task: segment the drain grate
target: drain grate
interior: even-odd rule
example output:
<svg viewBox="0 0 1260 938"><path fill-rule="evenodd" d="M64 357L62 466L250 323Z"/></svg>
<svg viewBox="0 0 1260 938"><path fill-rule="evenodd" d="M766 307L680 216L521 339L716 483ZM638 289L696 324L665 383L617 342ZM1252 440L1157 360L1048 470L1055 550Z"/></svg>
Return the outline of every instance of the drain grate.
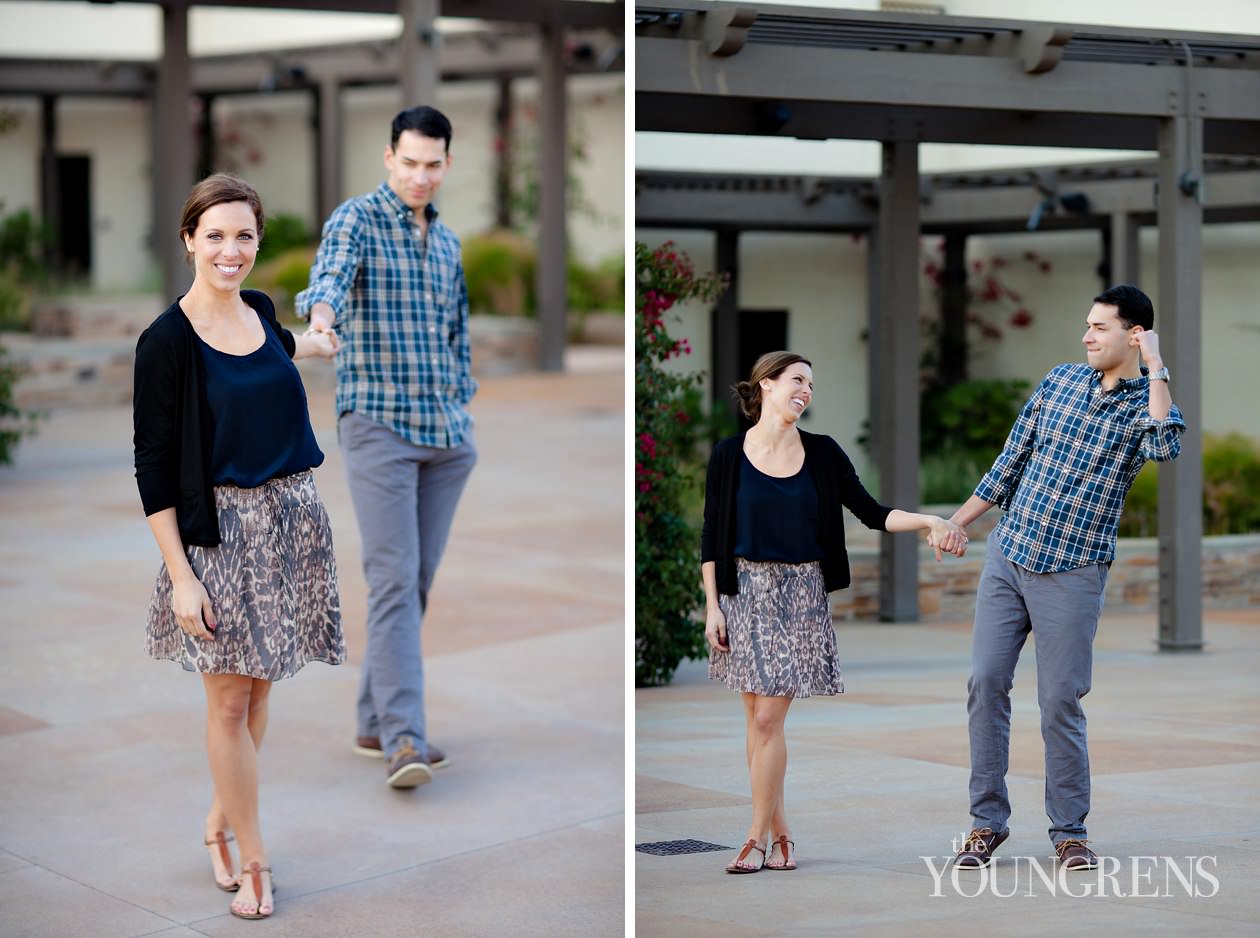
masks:
<svg viewBox="0 0 1260 938"><path fill-rule="evenodd" d="M672 856L731 850L731 847L690 839L681 840L635 844L635 851L660 856Z"/></svg>

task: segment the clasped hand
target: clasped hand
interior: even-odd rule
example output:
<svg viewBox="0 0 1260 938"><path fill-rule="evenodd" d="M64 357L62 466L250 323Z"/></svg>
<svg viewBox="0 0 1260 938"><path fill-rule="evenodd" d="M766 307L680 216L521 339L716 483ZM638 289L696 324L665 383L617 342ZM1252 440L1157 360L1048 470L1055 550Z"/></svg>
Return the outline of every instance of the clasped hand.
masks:
<svg viewBox="0 0 1260 938"><path fill-rule="evenodd" d="M338 351L340 344L339 338L332 327L318 327L313 325L303 333L304 337L312 340L312 353L324 359L333 359Z"/></svg>
<svg viewBox="0 0 1260 938"><path fill-rule="evenodd" d="M927 544L936 551L936 560L941 561L943 551L959 557L964 556L968 542L965 530L955 522L942 518L934 518L931 523L928 531Z"/></svg>

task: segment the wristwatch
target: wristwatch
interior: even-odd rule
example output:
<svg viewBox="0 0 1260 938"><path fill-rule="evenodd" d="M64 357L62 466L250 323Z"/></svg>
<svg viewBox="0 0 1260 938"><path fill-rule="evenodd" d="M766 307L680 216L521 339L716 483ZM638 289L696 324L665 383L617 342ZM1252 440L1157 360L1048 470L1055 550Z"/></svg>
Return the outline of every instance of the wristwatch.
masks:
<svg viewBox="0 0 1260 938"><path fill-rule="evenodd" d="M1169 372L1166 366L1152 372L1148 375L1148 379L1153 381L1157 380L1167 382L1169 381Z"/></svg>

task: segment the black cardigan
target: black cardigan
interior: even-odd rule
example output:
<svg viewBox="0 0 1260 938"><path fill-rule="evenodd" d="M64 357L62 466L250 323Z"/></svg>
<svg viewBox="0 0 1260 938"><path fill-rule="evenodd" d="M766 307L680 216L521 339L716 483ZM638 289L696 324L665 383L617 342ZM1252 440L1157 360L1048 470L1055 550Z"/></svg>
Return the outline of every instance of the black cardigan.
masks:
<svg viewBox="0 0 1260 938"><path fill-rule="evenodd" d="M863 487L849 458L835 440L825 435L809 433L798 428L805 451L805 465L817 490L819 503L819 541L824 553L821 563L826 590L833 591L850 585L850 572L844 534L842 507L848 507L865 526L874 530L885 530L886 519L892 509L877 502ZM715 561L717 587L721 594L733 595L738 592L734 552L736 536L736 502L745 433L719 441L713 449L708 467L701 546L701 562Z"/></svg>
<svg viewBox="0 0 1260 938"><path fill-rule="evenodd" d="M220 544L211 468L213 429L205 391L201 357L192 325L176 300L138 337L134 375L133 412L135 475L146 517L174 506L183 544L211 547ZM278 324L273 303L265 293L244 289L240 296L259 313L265 324L276 332L291 358L296 344L292 333Z"/></svg>

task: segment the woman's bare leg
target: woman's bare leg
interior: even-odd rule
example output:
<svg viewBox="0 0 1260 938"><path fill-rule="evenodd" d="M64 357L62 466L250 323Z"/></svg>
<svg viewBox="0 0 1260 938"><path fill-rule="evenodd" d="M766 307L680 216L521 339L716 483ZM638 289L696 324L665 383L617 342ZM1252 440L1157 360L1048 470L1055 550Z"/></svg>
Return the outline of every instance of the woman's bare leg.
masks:
<svg viewBox="0 0 1260 938"><path fill-rule="evenodd" d="M208 706L207 733L207 750L215 791L215 799L237 839L242 869L253 862L268 866L260 829L258 806L257 748L253 732L265 732L267 689L257 689L258 701L254 702L255 684L267 684L242 675L202 675ZM273 901L265 888L263 897L254 897L249 877L243 877L240 891L232 905L242 911L257 911L270 914Z"/></svg>
<svg viewBox="0 0 1260 938"><path fill-rule="evenodd" d="M765 697L745 692L742 696L746 718L746 750L753 804L753 815L746 840L752 840L764 848L772 825L786 825L783 812L783 786L786 769L786 744L784 732L784 722L792 697ZM757 865L762 857L751 854L742 862L746 865Z"/></svg>

